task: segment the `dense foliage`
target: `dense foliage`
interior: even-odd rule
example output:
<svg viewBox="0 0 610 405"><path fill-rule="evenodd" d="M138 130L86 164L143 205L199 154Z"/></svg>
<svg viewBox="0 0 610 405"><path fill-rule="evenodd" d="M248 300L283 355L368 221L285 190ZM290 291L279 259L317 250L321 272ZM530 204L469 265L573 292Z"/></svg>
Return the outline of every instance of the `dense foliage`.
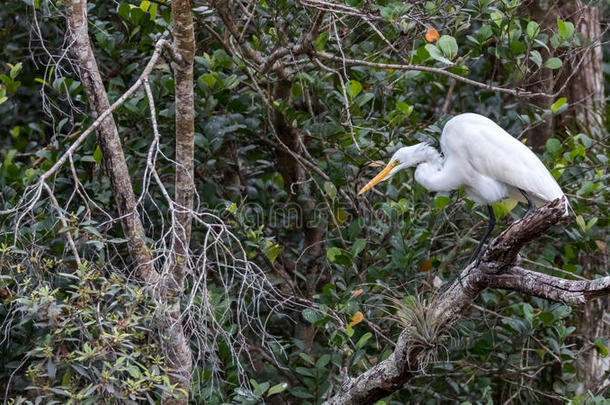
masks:
<svg viewBox="0 0 610 405"><path fill-rule="evenodd" d="M607 380L596 392L587 390L579 362L587 352L608 356L608 336L585 336L581 310L512 292L487 290L476 302L469 316L439 345L433 323L426 321L422 304L460 272L486 225L486 211L465 199L463 191L433 194L413 181L412 171L404 171L363 198L355 193L365 183L397 146L423 141L437 145L445 121L459 112L474 111L488 116L521 140L533 135L540 122L568 113L572 100L556 96L550 108L538 107L535 99L472 85L435 72L344 64L315 54L326 52L343 58L434 67L501 88L537 91L531 84L541 72L559 71L591 43L567 18L546 29L533 20L520 0L377 2L351 0L341 3L267 0L241 3L232 11L244 37L239 41L228 40L226 23L211 3L194 2L197 47L195 71L196 143L196 186L202 225L193 230L192 250L203 257L197 268L210 272L203 290L198 272L188 284L183 307L211 306L198 314L215 318L201 325L192 308L186 317L196 362L193 383L193 403L320 403L348 376L356 375L388 356L401 329L421 321L417 332L420 343L439 346L425 373L411 381L405 389L379 403L542 403L552 401L602 403L609 397ZM159 401L163 392L172 392L159 343L154 304L132 267L95 136L90 136L52 181L59 207L45 194L25 217L13 212L0 216L0 385L8 403L139 403ZM14 208L28 186L53 165L78 134L94 122L72 62L65 54L63 5L59 2L39 0L9 3L0 9L2 61L0 68L0 210ZM557 129L539 154L569 197L573 215L522 251L523 266L567 278L607 276L608 130L573 124ZM111 103L138 78L160 37L171 35L170 10L165 1L91 2L88 9L89 28ZM153 135L148 99L140 90L114 112L144 222L151 251L162 255L171 214L159 187L147 185L146 160ZM171 193L173 176L174 80L168 63L159 64L150 77L161 138L156 171ZM267 57L281 47L291 48L304 40L325 3L345 7L324 17L310 51L288 60L284 78L278 70L261 71L246 49ZM524 208L508 201L493 205L500 230L523 215ZM243 293L238 282L244 261L270 282ZM67 243L66 234L71 233L83 263L78 265ZM263 327L244 325L236 311L249 312L249 321ZM209 225L224 227L210 244Z"/></svg>

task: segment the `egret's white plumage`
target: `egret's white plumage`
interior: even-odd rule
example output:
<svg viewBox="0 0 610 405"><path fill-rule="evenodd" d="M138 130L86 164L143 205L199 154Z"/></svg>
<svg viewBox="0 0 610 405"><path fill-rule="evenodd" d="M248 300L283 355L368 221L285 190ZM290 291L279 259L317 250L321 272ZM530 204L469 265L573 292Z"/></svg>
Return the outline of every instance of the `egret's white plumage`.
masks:
<svg viewBox="0 0 610 405"><path fill-rule="evenodd" d="M491 204L507 197L537 205L560 198L565 198L564 194L554 178L535 154L521 142L513 137L489 118L473 113L465 113L450 119L445 125L440 140L442 156L436 149L425 143L401 148L393 155L388 166L365 186L359 194L369 189L379 182L392 177L398 171L408 167L417 166L415 173L415 180L430 191L448 191L464 187L469 198L478 203L487 205L490 213L490 226L475 253L475 258L482 244L495 224Z"/></svg>
<svg viewBox="0 0 610 405"><path fill-rule="evenodd" d="M399 170L416 165L415 180L430 191L448 191L464 187L470 199L481 204L489 204L507 197L526 202L525 198L519 190L527 192L537 204L563 197L563 192L551 174L535 154L521 142L513 137L489 118L473 113L463 113L449 120L444 127L440 140L442 155L435 149L424 143L401 148L393 156L390 161L393 166L385 178L380 178L377 182L389 178ZM361 192L365 191L374 185L372 180Z"/></svg>

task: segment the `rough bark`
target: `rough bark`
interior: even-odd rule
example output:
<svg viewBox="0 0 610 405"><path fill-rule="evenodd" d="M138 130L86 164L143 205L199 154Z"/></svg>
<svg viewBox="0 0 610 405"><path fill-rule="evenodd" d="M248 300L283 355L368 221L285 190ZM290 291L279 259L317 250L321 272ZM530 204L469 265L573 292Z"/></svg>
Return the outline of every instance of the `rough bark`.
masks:
<svg viewBox="0 0 610 405"><path fill-rule="evenodd" d="M170 272L164 282L164 288L167 292L168 310L165 321L167 329L167 338L163 340L163 348L168 364L171 369L170 380L179 390L174 392L174 396L166 395L163 399L163 404L187 404L190 390L192 367L192 355L188 338L181 322L180 300L184 289L184 280L188 270L189 254L189 247L191 236L194 187L194 122L195 118L193 82L193 66L195 47L193 17L189 0L173 0L171 6L173 29L173 50L174 56L173 67L175 83L175 134L176 142L175 207L173 207L173 235Z"/></svg>
<svg viewBox="0 0 610 405"><path fill-rule="evenodd" d="M558 116L549 115L541 125L537 125L526 132L528 143L538 152L544 151L546 141L553 136L555 130L575 126L588 133L599 134L603 126L603 117L605 106L602 50L599 44L564 58L563 68L559 71L543 68L527 80L526 87L532 91L552 94L561 90L559 97L568 97L569 109ZM564 0L549 1L545 0L532 0L526 8L533 21L539 22L541 30L550 36L557 31L557 20L560 19L574 23L575 34L582 33L585 46L601 38L600 12L598 8L584 5L582 1ZM555 100L550 97L537 97L530 100L540 108L549 109ZM540 47L543 60L553 56L553 52Z"/></svg>
<svg viewBox="0 0 610 405"><path fill-rule="evenodd" d="M603 121L605 106L602 45L598 43L565 63L557 83L564 83L572 73L576 73L569 81L565 90L561 95L567 98L570 105L566 112L558 116L558 125L562 127L577 126L584 132L599 135L604 128ZM581 32L586 44L601 39L600 11L598 7L586 6L580 1L564 1L561 7L561 14L567 20L573 22L576 33Z"/></svg>
<svg viewBox="0 0 610 405"><path fill-rule="evenodd" d="M446 289L432 299L426 310L435 325L442 325L438 333L446 331L466 313L477 296L486 288L500 288L574 305L587 304L599 297L610 294L610 277L593 280L567 280L524 269L516 265L518 252L527 243L539 236L550 226L558 221L565 211L565 201L555 200L524 219L514 223L491 243L479 264L472 263L462 271L459 277ZM348 379L339 390L326 404L370 404L402 388L415 375L423 372L426 350L435 350L421 345L413 345L409 335L409 329L405 329L401 334L396 344L395 350L388 358L357 377Z"/></svg>
<svg viewBox="0 0 610 405"><path fill-rule="evenodd" d="M578 391L583 393L589 391L596 393L609 384L610 381L605 374L610 368L610 359L602 355L593 344L597 338L607 338L610 334L610 300L597 300L584 304L582 315L577 318L577 330L579 338L578 344L586 349L577 362L577 372L580 380L584 384ZM580 259L583 269L583 274L588 277L594 277L596 273L602 273L604 269L608 269L608 258L605 252L598 251L582 255Z"/></svg>
<svg viewBox="0 0 610 405"><path fill-rule="evenodd" d="M136 202L127 165L125 159L114 119L110 114L97 128L97 137L102 153L105 171L110 181L111 188L116 202L124 234L127 240L127 245L135 266L144 280L154 284L158 279L158 275L152 264L150 254L146 246L145 232L140 218L137 212ZM87 0L71 0L67 6L68 35L71 43L70 51L78 63L80 77L91 108L97 117L110 108L110 104L102 80L89 38L86 13L87 7Z"/></svg>

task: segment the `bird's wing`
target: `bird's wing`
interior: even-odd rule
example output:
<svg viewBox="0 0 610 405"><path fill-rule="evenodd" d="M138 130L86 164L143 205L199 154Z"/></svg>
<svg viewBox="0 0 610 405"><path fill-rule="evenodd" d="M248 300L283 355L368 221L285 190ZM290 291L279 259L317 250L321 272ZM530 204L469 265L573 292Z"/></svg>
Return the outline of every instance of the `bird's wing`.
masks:
<svg viewBox="0 0 610 405"><path fill-rule="evenodd" d="M537 156L525 145L513 137L492 121L485 117L474 114L462 114L447 123L441 140L444 153L456 156L473 170L478 173L513 187L521 189L542 200L550 201L563 196L563 192L551 174ZM463 119L452 122L458 117Z"/></svg>

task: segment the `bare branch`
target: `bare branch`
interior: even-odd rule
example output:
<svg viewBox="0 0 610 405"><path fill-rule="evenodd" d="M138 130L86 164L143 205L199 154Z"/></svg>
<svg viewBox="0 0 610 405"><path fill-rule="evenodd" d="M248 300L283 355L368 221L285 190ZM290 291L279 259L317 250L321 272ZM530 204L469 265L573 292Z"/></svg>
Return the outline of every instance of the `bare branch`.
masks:
<svg viewBox="0 0 610 405"><path fill-rule="evenodd" d="M384 63L380 63L357 59L345 58L321 51L322 52L315 52L314 56L348 65L364 66L382 69L389 69L409 71L420 71L443 75L473 86L500 93L508 94L514 96L527 98L543 96L548 97L553 96L546 93L535 93L523 90L495 86L473 80L440 68L425 66L406 64Z"/></svg>
<svg viewBox="0 0 610 405"><path fill-rule="evenodd" d="M68 243L73 254L76 262L79 267L82 263L75 245L71 232L68 228L68 224L65 219L62 208L60 206L53 192L49 186L44 182L44 187L48 194L50 198L58 213L59 220L62 226L65 230L66 236L68 240Z"/></svg>

